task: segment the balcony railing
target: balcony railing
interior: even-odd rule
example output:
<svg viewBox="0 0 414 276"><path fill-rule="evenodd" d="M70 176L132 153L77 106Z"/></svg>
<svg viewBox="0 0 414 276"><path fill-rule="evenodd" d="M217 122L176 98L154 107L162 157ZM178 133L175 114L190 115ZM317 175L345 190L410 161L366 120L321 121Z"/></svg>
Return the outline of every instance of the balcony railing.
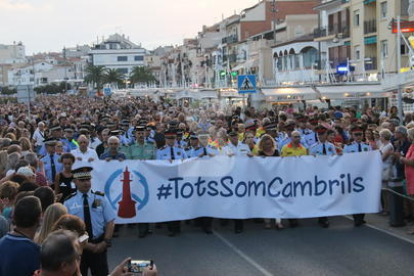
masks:
<svg viewBox="0 0 414 276"><path fill-rule="evenodd" d="M364 21L364 34L376 33L377 31L377 23L375 19L371 20Z"/></svg>
<svg viewBox="0 0 414 276"><path fill-rule="evenodd" d="M229 36L222 39L222 44L229 44L238 42L238 38L237 35L231 35L233 36Z"/></svg>
<svg viewBox="0 0 414 276"><path fill-rule="evenodd" d="M377 58L375 57L366 57L364 61L365 69L365 71L377 70Z"/></svg>
<svg viewBox="0 0 414 276"><path fill-rule="evenodd" d="M317 38L324 37L332 35L337 35L342 34L340 35L341 37L339 38L349 38L350 34L350 31L347 23L345 22L342 24L334 24L327 26L329 27L318 28L314 29L314 37Z"/></svg>

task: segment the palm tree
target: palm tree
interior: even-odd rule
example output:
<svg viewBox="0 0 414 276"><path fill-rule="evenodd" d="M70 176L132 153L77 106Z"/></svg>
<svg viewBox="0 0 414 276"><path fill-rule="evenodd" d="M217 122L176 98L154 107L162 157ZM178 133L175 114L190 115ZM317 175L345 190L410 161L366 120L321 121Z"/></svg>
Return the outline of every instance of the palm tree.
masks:
<svg viewBox="0 0 414 276"><path fill-rule="evenodd" d="M125 78L123 73L116 69L106 69L103 78L103 83L108 84L114 84L118 85L122 83Z"/></svg>
<svg viewBox="0 0 414 276"><path fill-rule="evenodd" d="M152 74L151 70L147 67L137 66L132 69L131 75L130 77L131 83L144 83L148 86L150 82L154 82L157 80L156 79Z"/></svg>
<svg viewBox="0 0 414 276"><path fill-rule="evenodd" d="M92 84L93 88L98 89L98 90L102 88L104 75L105 71L105 67L103 66L95 66L91 64L85 68L86 76L84 77L84 81L88 84Z"/></svg>

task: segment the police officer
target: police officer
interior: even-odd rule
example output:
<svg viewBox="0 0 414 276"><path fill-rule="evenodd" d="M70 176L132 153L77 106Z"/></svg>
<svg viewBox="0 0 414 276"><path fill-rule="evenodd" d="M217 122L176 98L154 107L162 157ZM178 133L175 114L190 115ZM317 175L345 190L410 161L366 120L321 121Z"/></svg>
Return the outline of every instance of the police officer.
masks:
<svg viewBox="0 0 414 276"><path fill-rule="evenodd" d="M194 133L190 133L189 138L189 146L185 148L185 151L188 157L190 158L194 157L198 157L199 156L195 153L198 152L200 150L199 141L199 140L198 136Z"/></svg>
<svg viewBox="0 0 414 276"><path fill-rule="evenodd" d="M310 147L318 141L316 132L313 131L307 127L307 117L306 117L302 114L297 117L298 126L300 127L296 130L299 131L302 137L304 138L305 142L305 146L309 148Z"/></svg>
<svg viewBox="0 0 414 276"><path fill-rule="evenodd" d="M50 134L47 138L51 138L57 142L58 141L62 141L60 142L64 143L62 136L61 127L58 125L50 128ZM48 154L46 149L46 145L44 143L43 146L40 148L39 153L40 156L44 156ZM66 149L65 151L67 151Z"/></svg>
<svg viewBox="0 0 414 276"><path fill-rule="evenodd" d="M317 133L318 142L317 142L311 146L309 150L311 155L328 155L330 156L335 155L336 151L335 150L335 146L327 141L327 133L328 131L325 127L320 125L315 128L315 133ZM329 226L329 221L327 217L321 217L318 219L318 223L324 228L328 228Z"/></svg>
<svg viewBox="0 0 414 276"><path fill-rule="evenodd" d="M154 160L156 156L156 151L155 144L146 141L145 136L146 126L137 126L135 129L135 138L136 142L128 147L125 152L127 159L132 160ZM148 223L142 223L138 225L139 231L139 237L142 238L146 237L149 234L151 234Z"/></svg>
<svg viewBox="0 0 414 276"><path fill-rule="evenodd" d="M55 153L55 148L57 141L57 140L53 138L49 138L44 141L44 144L46 152L45 157L44 155L41 159L42 163L43 161L46 177L48 181L54 190L54 182L56 177L59 173L63 171L63 166L61 162L60 161L60 157L59 155Z"/></svg>
<svg viewBox="0 0 414 276"><path fill-rule="evenodd" d="M74 130L71 128L66 128L64 137L62 140L64 146L64 150L65 152L69 152L72 150L76 149L78 146L77 142L74 139Z"/></svg>
<svg viewBox="0 0 414 276"><path fill-rule="evenodd" d="M131 145L134 141L134 137L133 132L134 132L134 128L130 127L130 121L126 120L123 120L120 125L121 125L121 129L123 132L123 133L119 138L122 145L127 146Z"/></svg>
<svg viewBox="0 0 414 276"><path fill-rule="evenodd" d="M351 129L352 136L354 140L354 142L344 147L343 153L349 153L362 152L371 151L372 149L370 145L363 142L363 135L364 129L360 126L353 126ZM354 216L353 214L354 220L354 224L357 228L358 227L366 223L364 219L365 215L366 214L355 214Z"/></svg>
<svg viewBox="0 0 414 276"><path fill-rule="evenodd" d="M203 131L198 133L198 135L193 135L197 138L196 142L197 140L198 147L194 147L191 152L189 156L189 157L206 158L210 158L216 156L218 153L218 149L211 145L209 145L209 139L210 137L208 132ZM212 230L213 218L209 217L201 217L196 219L196 224L198 224L206 234L212 234ZM192 142L191 137L193 136L190 136L190 143Z"/></svg>
<svg viewBox="0 0 414 276"><path fill-rule="evenodd" d="M200 131L202 132L199 132L197 136L196 136L198 140L198 148L193 150L190 155L190 157L212 157L218 155L218 149L212 145L209 144L209 141L210 137L209 133L205 131Z"/></svg>
<svg viewBox="0 0 414 276"><path fill-rule="evenodd" d="M157 151L156 158L158 160L168 160L172 162L173 160L186 159L187 156L183 148L175 146L177 136L175 129L168 129L164 134L166 141L166 145ZM168 223L169 237L174 237L178 235L181 231L180 221L173 221Z"/></svg>
<svg viewBox="0 0 414 276"><path fill-rule="evenodd" d="M78 190L68 197L64 204L68 210L68 213L79 217L85 222L86 230L89 236L89 241L85 247L81 258L81 262L80 266L82 275L88 275L88 268L93 276L108 276L107 248L111 245L111 240L114 228L114 223L116 216L114 212L111 208L103 193L91 191L91 172L92 168L88 162L81 162L74 163L73 172L74 181Z"/></svg>

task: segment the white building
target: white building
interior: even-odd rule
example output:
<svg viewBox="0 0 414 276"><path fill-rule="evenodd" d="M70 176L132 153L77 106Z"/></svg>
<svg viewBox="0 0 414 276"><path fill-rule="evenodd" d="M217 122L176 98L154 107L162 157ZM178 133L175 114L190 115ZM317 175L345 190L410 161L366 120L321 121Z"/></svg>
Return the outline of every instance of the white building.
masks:
<svg viewBox="0 0 414 276"><path fill-rule="evenodd" d="M24 63L26 60L25 47L20 41L18 44L8 45L0 44L0 64L7 64Z"/></svg>
<svg viewBox="0 0 414 276"><path fill-rule="evenodd" d="M139 45L137 45L128 40L124 35L114 34L107 39L100 43L94 46L89 52L90 59L91 63L95 66L103 66L112 69L116 69L127 76L131 73L132 69L137 66L145 66L145 58L144 58L147 53L147 51Z"/></svg>

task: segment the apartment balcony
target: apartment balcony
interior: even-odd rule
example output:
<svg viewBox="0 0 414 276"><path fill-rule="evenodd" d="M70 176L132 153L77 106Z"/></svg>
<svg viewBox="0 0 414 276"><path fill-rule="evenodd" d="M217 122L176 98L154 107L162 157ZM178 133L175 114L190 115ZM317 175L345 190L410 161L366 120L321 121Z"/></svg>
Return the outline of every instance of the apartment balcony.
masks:
<svg viewBox="0 0 414 276"><path fill-rule="evenodd" d="M238 42L238 38L237 35L231 35L233 36L229 36L222 39L222 44L230 44Z"/></svg>
<svg viewBox="0 0 414 276"><path fill-rule="evenodd" d="M366 57L364 60L365 71L368 71L377 70L377 57Z"/></svg>
<svg viewBox="0 0 414 276"><path fill-rule="evenodd" d="M343 25L335 24L330 25L327 27L314 29L314 38L320 38L330 36L336 36L339 38L349 38L350 36L350 30L346 23L343 23Z"/></svg>
<svg viewBox="0 0 414 276"><path fill-rule="evenodd" d="M377 23L375 19L370 20L364 21L364 34L369 34L378 32L377 31Z"/></svg>

